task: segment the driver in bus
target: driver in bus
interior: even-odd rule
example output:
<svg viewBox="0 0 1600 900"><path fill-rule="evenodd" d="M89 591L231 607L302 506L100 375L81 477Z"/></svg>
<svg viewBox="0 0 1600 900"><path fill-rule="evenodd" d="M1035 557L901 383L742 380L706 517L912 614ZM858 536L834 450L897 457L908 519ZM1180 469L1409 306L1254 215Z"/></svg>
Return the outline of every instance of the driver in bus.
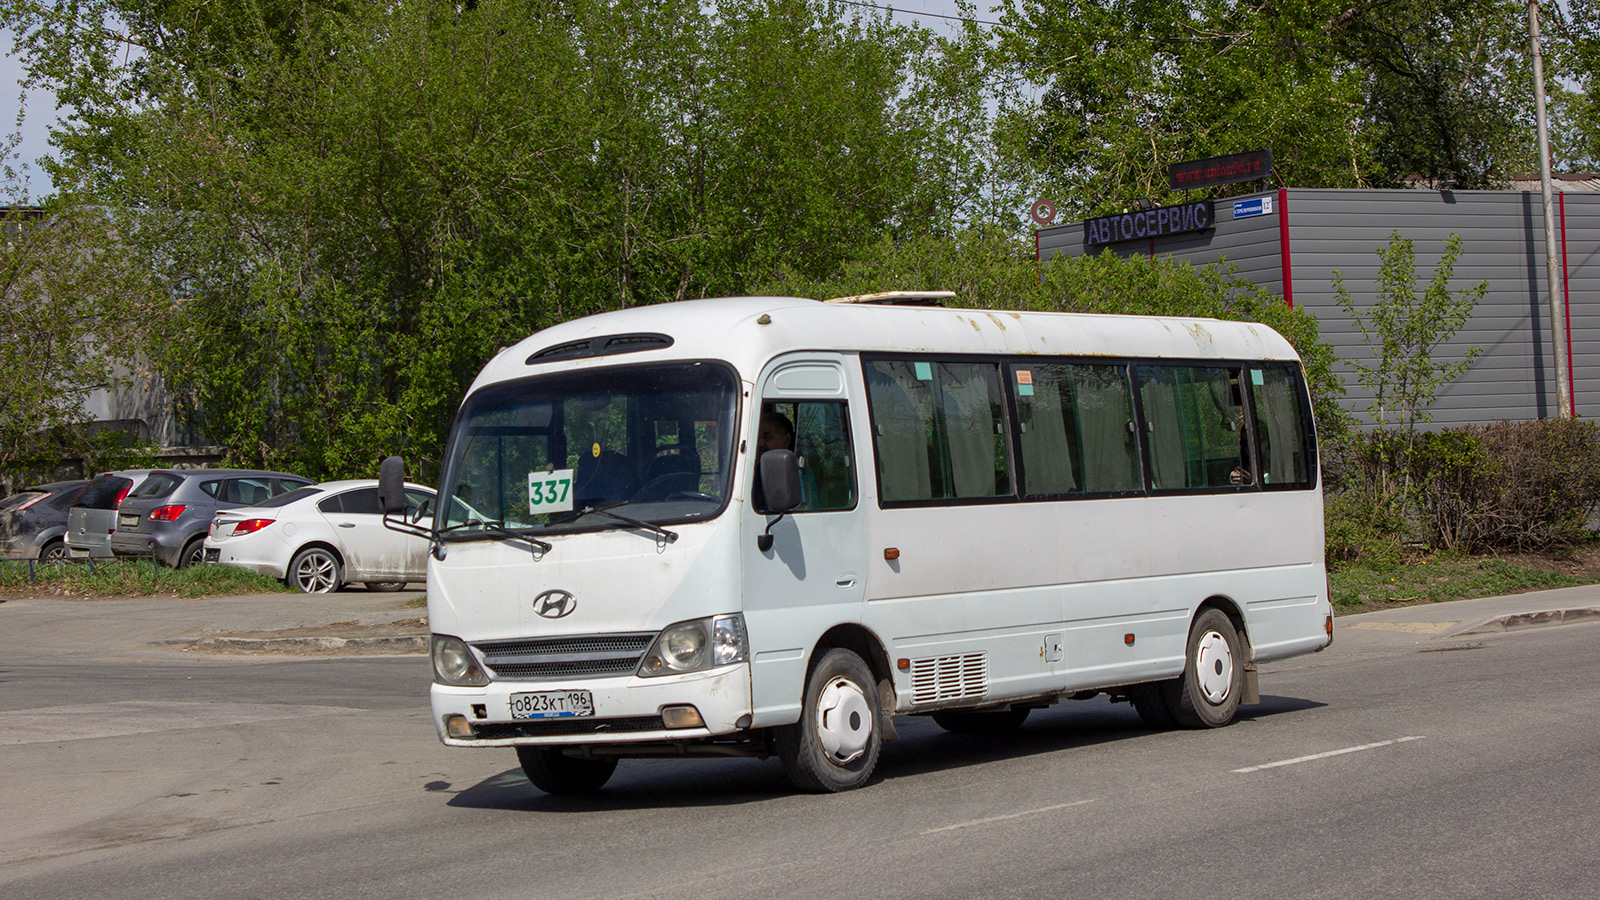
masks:
<svg viewBox="0 0 1600 900"><path fill-rule="evenodd" d="M765 509L765 504L759 476L759 460L768 450L781 449L795 451L795 429L788 417L769 405L763 412L760 420L756 445L757 476L753 499L757 509ZM805 466L803 456L800 460L800 477L802 501L798 509L808 509L816 492L815 478Z"/></svg>

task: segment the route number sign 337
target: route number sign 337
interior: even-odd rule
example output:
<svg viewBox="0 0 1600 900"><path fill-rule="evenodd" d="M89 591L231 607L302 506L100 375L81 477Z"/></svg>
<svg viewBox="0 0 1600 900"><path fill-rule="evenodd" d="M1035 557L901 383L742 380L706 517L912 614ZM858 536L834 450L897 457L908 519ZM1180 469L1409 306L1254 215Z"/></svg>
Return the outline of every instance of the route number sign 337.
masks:
<svg viewBox="0 0 1600 900"><path fill-rule="evenodd" d="M571 511L574 505L572 493L573 469L563 469L549 472L530 472L528 478L529 510L531 514L541 514Z"/></svg>

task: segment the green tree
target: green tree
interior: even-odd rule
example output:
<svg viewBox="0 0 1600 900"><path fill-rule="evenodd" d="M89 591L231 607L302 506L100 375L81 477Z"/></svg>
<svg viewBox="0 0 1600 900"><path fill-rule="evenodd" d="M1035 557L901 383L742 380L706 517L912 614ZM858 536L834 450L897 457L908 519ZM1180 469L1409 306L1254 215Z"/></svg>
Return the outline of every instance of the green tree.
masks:
<svg viewBox="0 0 1600 900"><path fill-rule="evenodd" d="M0 8L34 77L75 113L53 138L62 156L50 171L65 201L103 205L138 223L136 239L177 312L157 319L150 353L210 438L230 448L230 460L330 476L368 473L386 452L406 452L430 478L456 405L477 370L501 348L550 323L621 306L738 293L783 267L820 277L884 234L904 235L950 219L975 175L956 109L972 107L971 80L950 79L936 58L954 45L820 0L568 0L558 3L314 0L218 4L195 0L88 0L64 5L17 0Z"/></svg>
<svg viewBox="0 0 1600 900"><path fill-rule="evenodd" d="M1307 0L1262 4L1168 0L1010 0L997 52L1005 65L1045 89L1035 105L1017 110L1000 124L1002 140L1034 167L1071 214L1091 215L1122 208L1138 197L1165 194L1167 164L1266 146L1274 150L1276 184L1324 187L1394 186L1418 177L1433 181L1453 179L1462 187L1501 187L1511 173L1535 169L1526 5L1518 0ZM1557 51L1546 75L1554 85L1570 71ZM1556 27L1558 52L1571 32ZM1256 189L1250 182L1220 193Z"/></svg>
<svg viewBox="0 0 1600 900"><path fill-rule="evenodd" d="M84 402L90 391L109 383L115 363L139 364L126 353L144 312L160 304L147 274L121 246L116 225L102 210L86 208L67 209L0 204L0 373L0 482L52 473L64 460L76 457L100 458L123 447L115 435L94 436L88 429Z"/></svg>
<svg viewBox="0 0 1600 900"><path fill-rule="evenodd" d="M1482 348L1469 346L1461 359L1446 363L1435 358L1435 351L1465 325L1488 288L1485 280L1452 293L1450 286L1454 265L1461 255L1460 235L1448 235L1442 255L1429 282L1420 293L1416 288L1415 243L1395 230L1387 246L1376 251L1380 261L1376 295L1363 313L1346 287L1341 270L1335 270L1333 281L1338 304L1352 319L1374 359L1373 363L1353 362L1359 382L1374 395L1367 411L1378 429L1396 428L1408 435L1420 424L1432 421L1429 408L1440 388L1468 370Z"/></svg>
<svg viewBox="0 0 1600 900"><path fill-rule="evenodd" d="M1432 182L1450 179L1463 189L1503 187L1511 174L1537 171L1527 7L1521 0L1392 0L1388 2L1358 4L1333 19L1332 29L1340 55L1363 72L1364 120L1380 170L1374 182L1381 186L1417 176ZM1561 67L1547 64L1547 78L1558 84Z"/></svg>
<svg viewBox="0 0 1600 900"><path fill-rule="evenodd" d="M998 52L1026 79L1046 88L1035 107L1017 110L1002 126L1030 135L1024 150L1070 215L1092 215L1123 208L1136 196L1160 197L1167 192L1167 164L1267 146L1274 149L1276 184L1361 186L1369 176L1373 148L1361 138L1361 73L1341 64L1325 34L1335 4L1314 0L1266 4L1164 0L1106 3L1095 0L1009 0Z"/></svg>
<svg viewBox="0 0 1600 900"><path fill-rule="evenodd" d="M1405 486L1395 482L1395 472L1415 447L1417 426L1431 421L1430 407L1439 388L1465 373L1482 348L1469 346L1461 359L1446 363L1436 358L1436 351L1464 326L1487 291L1486 280L1451 293L1450 282L1462 249L1460 236L1452 233L1445 241L1444 251L1427 285L1419 293L1416 283L1414 242L1395 230L1387 246L1377 251L1380 261L1375 297L1364 309L1358 307L1337 269L1333 281L1339 306L1352 318L1374 362L1352 361L1358 380L1374 397L1367 408L1375 429L1370 447L1375 474L1373 488L1386 497Z"/></svg>

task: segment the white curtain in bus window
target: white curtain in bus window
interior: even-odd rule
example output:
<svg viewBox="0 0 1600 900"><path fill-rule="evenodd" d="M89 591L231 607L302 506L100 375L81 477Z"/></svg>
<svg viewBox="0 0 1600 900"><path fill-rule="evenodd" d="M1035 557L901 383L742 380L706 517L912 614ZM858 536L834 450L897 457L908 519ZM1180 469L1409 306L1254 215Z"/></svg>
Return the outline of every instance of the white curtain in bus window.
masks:
<svg viewBox="0 0 1600 900"><path fill-rule="evenodd" d="M1262 466L1261 480L1264 486L1309 485L1310 476L1306 458L1305 421L1298 379L1294 371L1287 369L1251 369L1252 390L1257 418L1257 438Z"/></svg>
<svg viewBox="0 0 1600 900"><path fill-rule="evenodd" d="M1010 494L1009 469L998 366L990 363L950 363L930 361L875 360L865 364L875 435L875 447L884 502L991 497Z"/></svg>
<svg viewBox="0 0 1600 900"><path fill-rule="evenodd" d="M1014 388L1024 428L1021 436L1026 496L1045 496L1081 492L1119 492L1140 488L1137 446L1128 424L1133 420L1132 399L1123 366L1106 365L1038 364L1014 368Z"/></svg>
<svg viewBox="0 0 1600 900"><path fill-rule="evenodd" d="M1236 394L1237 370L1219 367L1181 366L1140 366L1138 372L1149 446L1154 490L1220 488L1236 484L1235 472L1248 481L1243 453L1242 411Z"/></svg>

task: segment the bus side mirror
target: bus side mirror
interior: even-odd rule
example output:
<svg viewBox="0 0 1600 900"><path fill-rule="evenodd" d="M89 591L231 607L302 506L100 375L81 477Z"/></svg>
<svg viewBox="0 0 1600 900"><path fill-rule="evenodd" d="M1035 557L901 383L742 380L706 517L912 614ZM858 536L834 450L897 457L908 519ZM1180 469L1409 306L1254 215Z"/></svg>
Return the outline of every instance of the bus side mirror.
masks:
<svg viewBox="0 0 1600 900"><path fill-rule="evenodd" d="M799 506L802 500L798 459L792 451L781 449L768 450L760 456L758 463L766 512L773 514L782 514L791 511Z"/></svg>
<svg viewBox="0 0 1600 900"><path fill-rule="evenodd" d="M404 481L404 462L400 456L389 456L380 462L378 492L381 509L384 514L403 514L405 510Z"/></svg>

